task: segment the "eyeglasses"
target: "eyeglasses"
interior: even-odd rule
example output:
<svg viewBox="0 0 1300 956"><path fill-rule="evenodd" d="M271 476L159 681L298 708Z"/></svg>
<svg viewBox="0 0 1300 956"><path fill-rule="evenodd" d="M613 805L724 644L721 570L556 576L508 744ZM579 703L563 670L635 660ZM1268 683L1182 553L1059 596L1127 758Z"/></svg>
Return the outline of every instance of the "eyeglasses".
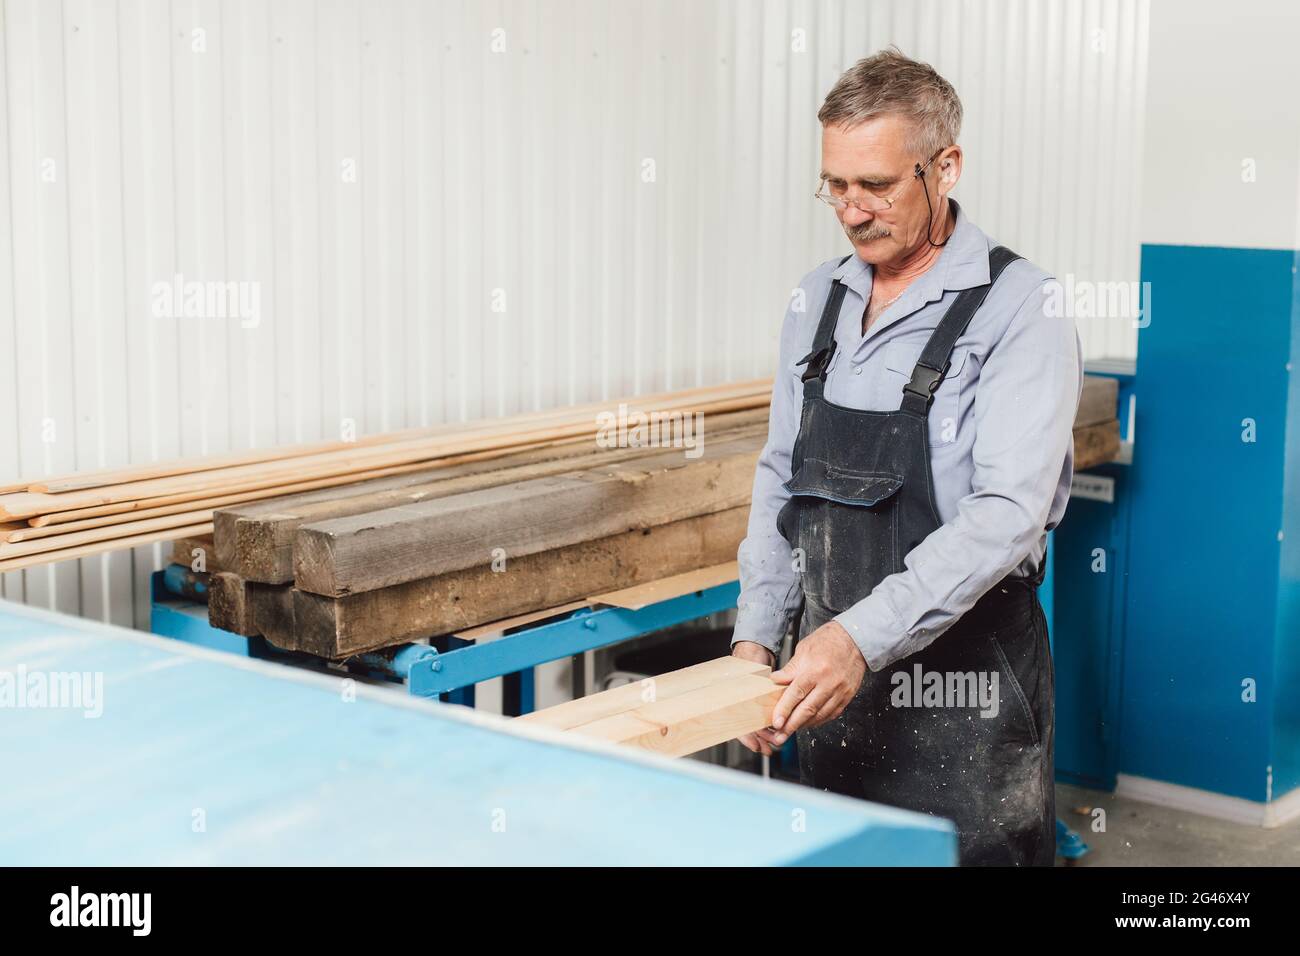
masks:
<svg viewBox="0 0 1300 956"><path fill-rule="evenodd" d="M860 199L848 199L835 195L835 189L846 190L848 185L837 187L833 186L828 189L827 181L824 176L820 181L820 186L814 197L834 209L841 210L851 206L865 212L874 213L890 209L910 184L911 180L899 187L892 196L881 196L871 192L871 188L867 187L868 195ZM944 150L940 149L923 165L919 163L915 164L913 179L920 179L926 170Z"/></svg>

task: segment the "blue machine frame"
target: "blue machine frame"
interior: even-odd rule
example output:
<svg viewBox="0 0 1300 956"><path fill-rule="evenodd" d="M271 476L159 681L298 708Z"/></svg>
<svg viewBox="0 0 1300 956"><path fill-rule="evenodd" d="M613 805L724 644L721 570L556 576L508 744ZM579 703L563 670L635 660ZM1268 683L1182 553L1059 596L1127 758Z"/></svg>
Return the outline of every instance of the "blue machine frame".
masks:
<svg viewBox="0 0 1300 956"><path fill-rule="evenodd" d="M490 679L518 677L517 704L511 708L521 714L533 711L535 704L534 667L546 663L605 647L736 607L740 583L733 581L655 603L636 610L613 607L586 607L510 630L488 642L482 643L451 636L444 650L425 644L406 644L393 651L360 655L349 662L349 668L388 680L403 682L411 695L473 706L473 686ZM205 605L178 595L181 567L174 565L152 576L151 631L187 642L240 655L303 664L312 660L303 655L280 651L259 638L242 637L210 626Z"/></svg>

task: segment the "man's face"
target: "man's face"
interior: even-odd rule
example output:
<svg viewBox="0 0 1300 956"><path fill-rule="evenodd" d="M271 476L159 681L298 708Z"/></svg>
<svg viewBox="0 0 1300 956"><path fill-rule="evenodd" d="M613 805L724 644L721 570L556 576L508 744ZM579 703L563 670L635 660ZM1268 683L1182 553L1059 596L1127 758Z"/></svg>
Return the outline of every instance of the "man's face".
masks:
<svg viewBox="0 0 1300 956"><path fill-rule="evenodd" d="M916 155L907 146L912 136L911 121L895 115L882 115L848 129L833 125L823 127L821 175L826 179L826 191L847 199L869 200L872 196L893 198L893 206L873 213L850 206L835 212L861 260L874 265L899 263L925 242L930 222L930 208L939 208L939 194L932 166L927 169L925 186L930 190L930 207L921 183L914 175L915 164L925 165L929 157Z"/></svg>

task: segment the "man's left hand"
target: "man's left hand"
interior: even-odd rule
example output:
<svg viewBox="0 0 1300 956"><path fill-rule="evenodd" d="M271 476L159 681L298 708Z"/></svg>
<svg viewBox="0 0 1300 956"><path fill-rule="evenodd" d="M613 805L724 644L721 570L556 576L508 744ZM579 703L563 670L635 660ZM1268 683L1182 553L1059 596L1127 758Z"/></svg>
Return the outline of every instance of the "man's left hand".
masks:
<svg viewBox="0 0 1300 956"><path fill-rule="evenodd" d="M758 733L772 745L779 747L797 730L819 726L839 716L859 689L867 668L862 653L844 628L837 621L830 621L799 642L794 654L785 667L771 674L772 681L787 687L775 709L772 727Z"/></svg>

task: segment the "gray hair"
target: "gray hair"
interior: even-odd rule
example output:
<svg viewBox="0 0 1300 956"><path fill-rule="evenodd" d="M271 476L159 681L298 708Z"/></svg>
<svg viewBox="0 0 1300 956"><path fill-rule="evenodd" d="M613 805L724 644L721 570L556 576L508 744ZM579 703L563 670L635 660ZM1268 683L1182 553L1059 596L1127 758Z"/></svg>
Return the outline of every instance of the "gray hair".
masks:
<svg viewBox="0 0 1300 956"><path fill-rule="evenodd" d="M955 144L960 132L963 112L960 100L951 84L928 64L910 59L894 46L857 62L841 76L827 96L818 114L819 121L824 125L834 124L852 127L879 115L894 114L912 119L914 131L911 146L927 158L942 149Z"/></svg>

